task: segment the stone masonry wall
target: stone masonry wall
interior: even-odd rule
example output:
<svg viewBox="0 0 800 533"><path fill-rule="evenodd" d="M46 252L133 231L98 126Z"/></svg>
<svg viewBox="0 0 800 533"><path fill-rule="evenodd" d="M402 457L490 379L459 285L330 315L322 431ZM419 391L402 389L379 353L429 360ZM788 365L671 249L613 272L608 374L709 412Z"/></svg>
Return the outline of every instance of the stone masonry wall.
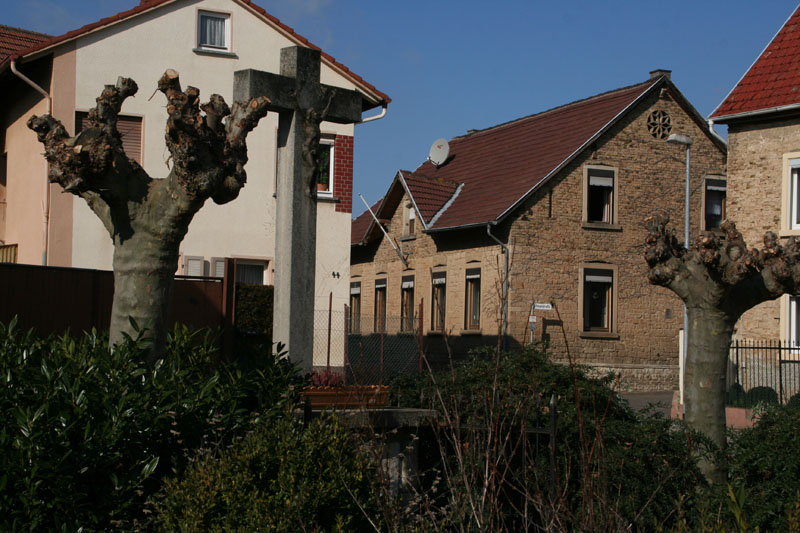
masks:
<svg viewBox="0 0 800 533"><path fill-rule="evenodd" d="M764 232L773 231L786 238L793 233L787 230L789 221L781 220L781 203L790 201L783 193L783 154L800 151L800 118L777 121L730 125L728 135L729 148L728 165L727 208L728 218L734 221L750 247L762 248ZM764 340L786 339L788 328L785 316L781 324L781 316L788 304L785 297L758 306L745 313L737 324L735 336L741 338Z"/></svg>
<svg viewBox="0 0 800 533"><path fill-rule="evenodd" d="M682 302L667 289L650 285L643 255L645 232L641 221L656 209L664 209L671 215L676 232L682 236L685 169L685 149L650 136L646 122L651 109L667 110L672 120L672 131L692 137L691 177L692 235L699 233L703 176L725 174L725 155L675 101L654 94L571 163L509 218L491 230L511 248L509 328L511 350L530 342L528 317L532 302L553 302L559 311L537 311L537 325L533 340L546 340L556 359L567 360L567 343L573 359L602 370L620 371L622 387L631 390L662 390L678 388L678 332L682 325ZM482 275L481 340L488 344L496 343L501 326L500 284L503 261L499 246L487 237L485 228L432 234L418 233L415 239L403 240L403 209L397 208L387 230L409 256L410 269L406 271L386 238L378 243L352 249L351 281L361 281L362 314L373 314L375 278L387 278L387 315L400 315L400 278L414 271L416 302L425 297L425 331L430 332L431 269L447 270L446 327L453 337L464 334L465 269L480 265ZM580 331L581 308L578 298L581 263L602 262L615 266L616 320L611 337L602 338ZM586 228L583 219L584 165L609 165L617 168L617 224L611 229ZM409 201L404 196L400 208Z"/></svg>
<svg viewBox="0 0 800 533"><path fill-rule="evenodd" d="M573 360L605 368L617 368L626 386L640 390L677 388L678 333L682 326L682 301L669 290L649 284L642 250L646 233L642 225L643 219L658 208L669 213L677 234L682 237L685 184L685 148L651 136L647 128L647 118L652 110L663 110L670 114L673 132L690 136L693 140L691 159L691 236L699 234L703 176L725 174L725 155L674 100L654 95L603 136L593 147L579 156L538 194L527 202L512 224L510 242L515 246L509 323L512 332L525 330L531 303L553 301L559 311L540 311L535 339L546 339L557 358L567 359L567 346ZM581 331L582 303L579 299L581 264L602 263L615 268L616 318L611 335ZM615 226L603 229L582 223L584 172L585 165L611 166L617 168L617 218Z"/></svg>

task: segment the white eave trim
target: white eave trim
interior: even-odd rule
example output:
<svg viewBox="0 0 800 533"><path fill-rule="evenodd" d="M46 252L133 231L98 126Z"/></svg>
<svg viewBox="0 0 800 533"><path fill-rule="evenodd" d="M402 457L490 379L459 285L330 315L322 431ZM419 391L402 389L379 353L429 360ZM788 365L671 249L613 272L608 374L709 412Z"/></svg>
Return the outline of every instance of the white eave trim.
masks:
<svg viewBox="0 0 800 533"><path fill-rule="evenodd" d="M727 123L728 121L752 117L774 113L790 111L796 110L800 110L800 103L785 105L739 113L719 116L710 118L715 123Z"/></svg>

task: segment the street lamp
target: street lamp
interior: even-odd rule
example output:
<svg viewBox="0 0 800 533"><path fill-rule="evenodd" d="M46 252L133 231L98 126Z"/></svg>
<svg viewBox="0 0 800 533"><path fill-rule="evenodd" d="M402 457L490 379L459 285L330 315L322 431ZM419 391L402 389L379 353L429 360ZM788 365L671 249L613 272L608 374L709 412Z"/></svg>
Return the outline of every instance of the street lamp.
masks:
<svg viewBox="0 0 800 533"><path fill-rule="evenodd" d="M684 245L688 251L689 243L690 203L690 158L692 139L687 136L673 133L667 139L668 143L683 145L686 147L686 155L685 160L686 164L685 177L685 190ZM684 314L683 358L681 368L680 384L681 396L681 404L684 405L683 393L684 391L684 380L687 354L688 350L688 315L686 305L684 302Z"/></svg>

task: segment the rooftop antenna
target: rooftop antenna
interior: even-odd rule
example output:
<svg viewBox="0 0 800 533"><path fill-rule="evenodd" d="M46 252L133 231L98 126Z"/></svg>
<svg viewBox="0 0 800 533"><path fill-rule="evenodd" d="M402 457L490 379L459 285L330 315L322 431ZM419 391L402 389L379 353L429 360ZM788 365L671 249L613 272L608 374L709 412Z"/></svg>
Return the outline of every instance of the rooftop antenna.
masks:
<svg viewBox="0 0 800 533"><path fill-rule="evenodd" d="M449 145L446 139L441 138L434 141L430 149L428 160L438 167L442 165L447 159L449 155Z"/></svg>

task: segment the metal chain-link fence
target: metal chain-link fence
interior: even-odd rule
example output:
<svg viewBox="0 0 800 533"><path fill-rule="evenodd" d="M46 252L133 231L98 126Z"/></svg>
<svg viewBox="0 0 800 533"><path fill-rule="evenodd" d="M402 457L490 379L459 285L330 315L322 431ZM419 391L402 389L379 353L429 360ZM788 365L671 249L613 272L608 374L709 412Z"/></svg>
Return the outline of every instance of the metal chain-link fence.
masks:
<svg viewBox="0 0 800 533"><path fill-rule="evenodd" d="M351 315L348 307L343 311L316 310L315 315L314 338L314 367L318 369L329 368L333 371L342 373L347 384L368 385L387 385L398 376L411 373L416 374L421 371L421 316L408 317L360 315Z"/></svg>

